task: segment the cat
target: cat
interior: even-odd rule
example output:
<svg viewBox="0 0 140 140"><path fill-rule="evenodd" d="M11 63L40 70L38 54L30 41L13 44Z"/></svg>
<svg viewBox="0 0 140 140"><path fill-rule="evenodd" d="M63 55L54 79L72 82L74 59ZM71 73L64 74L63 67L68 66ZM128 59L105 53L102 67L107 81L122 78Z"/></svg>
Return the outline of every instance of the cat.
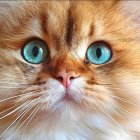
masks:
<svg viewBox="0 0 140 140"><path fill-rule="evenodd" d="M140 140L140 60L139 17L139 1L98 1L93 1L0 1L0 93L0 139L4 140Z"/></svg>

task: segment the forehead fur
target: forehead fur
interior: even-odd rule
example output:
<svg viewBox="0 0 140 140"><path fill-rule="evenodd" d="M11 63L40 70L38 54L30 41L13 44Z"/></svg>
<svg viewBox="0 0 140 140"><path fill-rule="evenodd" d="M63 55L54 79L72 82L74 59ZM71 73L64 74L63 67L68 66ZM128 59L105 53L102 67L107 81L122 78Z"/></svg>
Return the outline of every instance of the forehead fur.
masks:
<svg viewBox="0 0 140 140"><path fill-rule="evenodd" d="M60 46L72 46L77 45L79 40L82 40L88 37L92 37L92 39L97 40L102 40L106 34L105 39L111 37L106 33L111 33L114 40L118 33L123 36L125 33L127 38L131 38L128 33L130 31L126 25L126 21L122 20L123 18L119 12L117 6L118 6L115 2L85 1L62 1L60 2L56 1L52 2L48 1L44 2L43 1L39 2L40 1L21 2L15 1L17 2L9 2L9 7L5 5L6 9L2 12L0 19L1 21L0 25L1 27L0 39L4 41L8 39L12 41L12 38L17 38L16 42L14 46L16 48L22 45L20 44L32 36L35 36L43 39L47 41L53 40L57 48ZM8 46L11 47L13 46Z"/></svg>

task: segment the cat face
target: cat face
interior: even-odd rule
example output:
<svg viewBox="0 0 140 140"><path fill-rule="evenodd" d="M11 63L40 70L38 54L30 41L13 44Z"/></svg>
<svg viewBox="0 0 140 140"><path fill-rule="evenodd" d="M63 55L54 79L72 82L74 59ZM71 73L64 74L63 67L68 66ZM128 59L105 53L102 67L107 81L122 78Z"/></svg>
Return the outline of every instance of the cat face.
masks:
<svg viewBox="0 0 140 140"><path fill-rule="evenodd" d="M55 2L21 2L18 6L18 2L12 6L4 8L0 15L0 25L1 27L0 34L0 95L1 117L0 124L5 124L19 117L21 118L18 125L29 119L32 116L41 120L44 116L55 114L62 114L68 110L75 111L75 116L80 112L90 112L94 114L101 114L120 123L129 122L125 120L133 120L133 113L137 118L139 113L138 109L140 98L139 92L140 90L140 58L139 41L135 30L129 23L130 19L125 19L126 17L119 8L118 4L111 2L86 1L74 2L65 1L61 2ZM6 8L7 12L3 12ZM31 123L36 119L32 119Z"/></svg>

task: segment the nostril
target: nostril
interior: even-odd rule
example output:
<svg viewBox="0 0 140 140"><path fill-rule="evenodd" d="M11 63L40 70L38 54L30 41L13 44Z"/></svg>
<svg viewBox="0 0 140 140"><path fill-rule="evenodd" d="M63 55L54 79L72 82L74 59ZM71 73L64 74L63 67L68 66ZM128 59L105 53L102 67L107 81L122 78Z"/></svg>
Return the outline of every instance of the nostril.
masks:
<svg viewBox="0 0 140 140"><path fill-rule="evenodd" d="M76 77L73 76L68 79L72 80L76 78Z"/></svg>
<svg viewBox="0 0 140 140"><path fill-rule="evenodd" d="M77 78L81 76L79 75L76 75L72 76L68 79L73 80Z"/></svg>
<svg viewBox="0 0 140 140"><path fill-rule="evenodd" d="M63 77L59 76L56 78L60 81L63 81Z"/></svg>

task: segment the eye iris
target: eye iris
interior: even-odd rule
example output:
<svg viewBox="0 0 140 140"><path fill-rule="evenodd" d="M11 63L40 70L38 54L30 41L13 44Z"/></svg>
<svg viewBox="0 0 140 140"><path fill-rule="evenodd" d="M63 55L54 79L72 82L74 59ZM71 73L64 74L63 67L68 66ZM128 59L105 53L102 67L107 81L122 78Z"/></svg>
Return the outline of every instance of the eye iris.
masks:
<svg viewBox="0 0 140 140"><path fill-rule="evenodd" d="M22 55L22 56L25 60L26 61L33 64L38 64L42 62L45 58L47 58L49 52L47 47L45 43L43 41L37 40L33 40L29 42L23 47L25 48L23 48L21 53Z"/></svg>
<svg viewBox="0 0 140 140"><path fill-rule="evenodd" d="M111 51L107 44L103 42L95 42L97 43L93 43L88 49L87 52L86 56L87 54L87 58L89 61L90 62L97 65L103 64L108 62L111 58Z"/></svg>

